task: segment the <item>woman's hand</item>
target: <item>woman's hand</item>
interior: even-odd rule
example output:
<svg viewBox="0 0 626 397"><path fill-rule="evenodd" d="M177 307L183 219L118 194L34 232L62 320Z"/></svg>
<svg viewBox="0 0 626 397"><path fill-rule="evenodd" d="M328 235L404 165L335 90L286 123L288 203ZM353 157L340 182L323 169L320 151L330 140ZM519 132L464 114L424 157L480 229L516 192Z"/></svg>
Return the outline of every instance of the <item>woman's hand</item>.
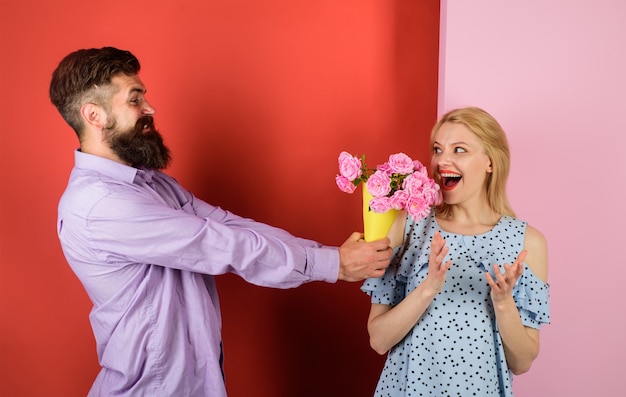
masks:
<svg viewBox="0 0 626 397"><path fill-rule="evenodd" d="M372 304L368 321L368 330L370 337L370 345L378 354L385 354L408 334L418 321L436 296L443 288L446 277L446 273L452 264L452 260L442 263L449 250L441 234L437 230L430 245L430 253L427 277L396 306L380 304Z"/></svg>
<svg viewBox="0 0 626 397"><path fill-rule="evenodd" d="M522 250L512 265L504 264L504 273L502 273L500 266L494 263L493 267L495 275L495 280L488 271L485 274L487 281L491 288L491 298L494 304L502 303L512 298L512 291L517 281L524 271L523 262L528 251Z"/></svg>
<svg viewBox="0 0 626 397"><path fill-rule="evenodd" d="M453 261L449 260L443 264L443 261L449 250L445 240L437 230L431 242L429 261L428 275L424 283L430 287L435 293L439 293L444 287L447 271L450 267Z"/></svg>

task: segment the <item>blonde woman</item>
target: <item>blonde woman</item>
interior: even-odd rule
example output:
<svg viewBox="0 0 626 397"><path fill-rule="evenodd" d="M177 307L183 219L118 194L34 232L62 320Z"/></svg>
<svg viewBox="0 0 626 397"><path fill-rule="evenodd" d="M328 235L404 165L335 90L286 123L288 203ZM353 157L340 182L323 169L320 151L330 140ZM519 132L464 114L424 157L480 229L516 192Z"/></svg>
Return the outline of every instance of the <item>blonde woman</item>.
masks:
<svg viewBox="0 0 626 397"><path fill-rule="evenodd" d="M498 122L482 109L470 107L450 111L437 122L431 134L431 173L442 189L443 201L428 217L417 222L401 215L389 235L397 250L394 261L382 278L366 280L361 289L371 297L372 304L368 324L371 346L378 353L388 355L375 392L375 396L512 396L512 376L529 370L539 351L539 330L542 324L549 323L548 257L546 240L538 230L516 218L507 200L505 188L509 171L510 157L506 136Z"/></svg>

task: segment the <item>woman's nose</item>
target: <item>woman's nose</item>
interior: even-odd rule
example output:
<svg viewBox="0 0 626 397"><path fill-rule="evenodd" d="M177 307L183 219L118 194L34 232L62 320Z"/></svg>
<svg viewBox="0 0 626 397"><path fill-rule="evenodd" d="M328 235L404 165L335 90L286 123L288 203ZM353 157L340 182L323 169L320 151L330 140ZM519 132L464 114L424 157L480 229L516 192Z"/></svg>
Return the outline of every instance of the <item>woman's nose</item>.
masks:
<svg viewBox="0 0 626 397"><path fill-rule="evenodd" d="M451 156L445 152L443 152L437 155L436 163L441 166L442 165L446 165L451 164L452 160L451 161Z"/></svg>

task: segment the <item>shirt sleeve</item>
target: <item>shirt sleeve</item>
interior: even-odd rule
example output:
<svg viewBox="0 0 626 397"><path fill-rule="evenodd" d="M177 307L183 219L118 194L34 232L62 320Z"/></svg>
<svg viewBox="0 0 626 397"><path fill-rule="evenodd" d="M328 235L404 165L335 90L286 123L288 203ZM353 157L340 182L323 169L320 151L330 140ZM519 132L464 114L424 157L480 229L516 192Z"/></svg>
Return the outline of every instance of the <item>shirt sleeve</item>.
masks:
<svg viewBox="0 0 626 397"><path fill-rule="evenodd" d="M186 191L182 191L186 199L179 199L180 209L165 204L160 196L147 194L145 190L124 188L119 190L113 189L94 198L84 194L74 206L70 197L66 200L65 211L60 223L59 233L66 255L85 261L94 258L97 263L120 267L137 263L152 264L212 275L235 273L251 283L263 286L282 288L294 287L306 282L315 281L335 282L338 276L339 254L336 247L327 247L309 240L298 238L281 229L238 216L199 200Z"/></svg>

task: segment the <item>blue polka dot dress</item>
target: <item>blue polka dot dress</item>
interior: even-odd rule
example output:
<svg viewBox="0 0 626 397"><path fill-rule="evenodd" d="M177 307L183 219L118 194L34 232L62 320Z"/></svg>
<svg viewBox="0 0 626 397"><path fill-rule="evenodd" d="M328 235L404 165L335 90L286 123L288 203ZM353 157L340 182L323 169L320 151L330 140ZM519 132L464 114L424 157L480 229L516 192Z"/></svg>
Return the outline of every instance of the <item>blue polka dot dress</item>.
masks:
<svg viewBox="0 0 626 397"><path fill-rule="evenodd" d="M450 250L445 259L452 261L443 290L437 295L418 322L405 338L390 350L375 392L376 396L512 396L512 375L508 369L500 336L498 332L488 284L484 274L487 270L493 275L493 264L512 264L523 247L526 223L511 217L502 217L495 227L487 233L474 236L459 235L442 231L432 214L417 223L408 218L403 246L398 249L394 260L383 277L366 280L360 289L371 296L372 303L396 305L427 276L430 244L435 232L439 229ZM512 291L524 326L538 328L544 323L549 323L549 286L534 275L524 263L524 272Z"/></svg>

